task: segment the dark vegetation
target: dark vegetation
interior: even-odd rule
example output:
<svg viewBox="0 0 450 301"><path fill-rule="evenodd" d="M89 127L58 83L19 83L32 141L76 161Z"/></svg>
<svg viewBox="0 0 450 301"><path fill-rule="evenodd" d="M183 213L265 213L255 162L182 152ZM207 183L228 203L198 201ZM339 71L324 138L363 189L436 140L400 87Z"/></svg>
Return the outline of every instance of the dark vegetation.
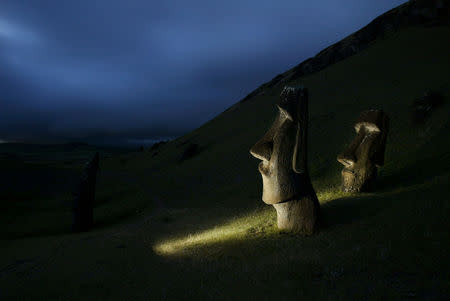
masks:
<svg viewBox="0 0 450 301"><path fill-rule="evenodd" d="M450 294L449 228L450 128L449 112L450 28L441 24L442 10L429 22L421 23L420 7L436 1L413 1L387 13L395 20L395 14L412 13L402 18L418 18L419 23L399 26L370 42L366 48L319 71L294 79L290 77L295 70L287 71L279 82L233 107L201 127L152 151L128 152L80 146L66 152L63 146L0 144L0 300L337 300L449 300ZM309 238L277 231L275 212L261 202L261 181L256 162L247 152L273 121L275 102L284 84L297 85L301 82L310 90L310 176L322 207L325 225L319 233ZM374 107L380 108L390 115L391 123L386 148L385 165L380 169L374 192L357 194L344 193L339 190L341 165L335 159L355 135L350 130L360 112ZM78 183L83 166L96 150L102 156L94 206L95 227L87 233L70 233L72 193ZM442 94L442 103L434 106L419 126L413 122L411 104L428 90ZM199 144L200 152L179 164L180 156L193 144ZM423 100L415 107L430 106Z"/></svg>
<svg viewBox="0 0 450 301"><path fill-rule="evenodd" d="M444 98L442 94L438 92L432 91L426 91L422 97L415 99L412 105L412 120L414 124L423 124L427 118L429 118L432 112L439 106L443 104Z"/></svg>
<svg viewBox="0 0 450 301"><path fill-rule="evenodd" d="M197 155L200 151L200 146L196 143L191 143L187 145L182 154L179 160L180 163L193 157Z"/></svg>
<svg viewBox="0 0 450 301"><path fill-rule="evenodd" d="M166 141L160 141L152 145L149 151L152 152L152 157L158 156L160 148L165 144L169 142L169 140L164 140Z"/></svg>
<svg viewBox="0 0 450 301"><path fill-rule="evenodd" d="M156 143L151 146L150 151L154 151L160 148L160 147L170 141L168 141L168 140L166 141L160 141Z"/></svg>

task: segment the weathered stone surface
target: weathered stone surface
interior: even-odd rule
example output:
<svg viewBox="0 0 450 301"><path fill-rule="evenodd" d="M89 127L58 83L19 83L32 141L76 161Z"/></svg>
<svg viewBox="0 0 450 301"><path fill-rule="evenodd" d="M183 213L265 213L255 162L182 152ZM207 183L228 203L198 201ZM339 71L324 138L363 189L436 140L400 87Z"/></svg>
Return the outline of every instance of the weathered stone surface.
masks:
<svg viewBox="0 0 450 301"><path fill-rule="evenodd" d="M263 181L263 191L262 200L267 204L273 205L277 211L279 228L309 235L318 230L319 222L320 206L316 195L310 181L307 166L307 137L308 115L308 93L306 88L285 87L281 94L277 105L279 110L278 115L268 132L251 148L250 154L263 161L258 165Z"/></svg>
<svg viewBox="0 0 450 301"><path fill-rule="evenodd" d="M279 229L291 231L308 235L310 235L317 231L317 222L319 212L317 204L317 200L310 196L306 196L298 200L294 200L273 205L277 212L277 225Z"/></svg>
<svg viewBox="0 0 450 301"><path fill-rule="evenodd" d="M73 207L74 219L73 230L78 232L79 231L87 231L91 229L93 225L93 206L95 198L95 194L96 178L99 166L99 153L97 152L92 159L86 165L82 173L78 191L74 203L74 209Z"/></svg>
<svg viewBox="0 0 450 301"><path fill-rule="evenodd" d="M342 171L342 187L344 191L352 191L357 192L371 190L377 175L377 167L384 165L384 157L387 135L389 128L389 117L381 110L369 110L361 113L354 127L357 135L344 152L338 155L337 160L345 167Z"/></svg>

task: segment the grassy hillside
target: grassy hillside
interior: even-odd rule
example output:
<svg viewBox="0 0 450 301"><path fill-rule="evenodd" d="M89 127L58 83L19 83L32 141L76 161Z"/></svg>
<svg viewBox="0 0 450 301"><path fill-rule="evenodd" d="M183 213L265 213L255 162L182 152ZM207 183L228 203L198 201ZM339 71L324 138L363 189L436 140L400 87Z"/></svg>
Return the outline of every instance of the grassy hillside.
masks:
<svg viewBox="0 0 450 301"><path fill-rule="evenodd" d="M450 84L449 69L450 59L448 55L449 43L444 37L448 34L448 28L410 28L373 43L370 49L365 50L320 72L287 84L304 84L310 91L310 169L315 186L319 192L333 188L339 183L341 166L336 160L337 155L354 136L353 125L360 111L372 108L383 108L391 118L391 128L386 155L386 165L380 172L387 177L413 164L421 157L437 157L448 153L445 148L437 149L432 147L424 153L421 149L437 136L448 123L448 105L438 108L423 126L413 126L411 119L411 106L415 98L421 97L427 89L439 91L448 97ZM276 115L275 103L283 86L279 85L243 103L239 103L203 126L183 137L162 146L157 155L153 157L151 153L139 154L128 159L125 169L132 169L146 179L153 192L169 206L191 207L212 205L239 206L258 201L261 191L260 176L256 169L258 162L248 153L250 148L265 132ZM200 145L200 154L180 163L179 159L191 142ZM105 166L118 167L118 160L113 160ZM386 183L381 189L387 189L390 184Z"/></svg>
<svg viewBox="0 0 450 301"><path fill-rule="evenodd" d="M275 227L275 210L261 202L261 180L257 169L258 161L250 156L249 149L269 127L276 114L275 103L283 85L267 88L261 94L239 103L196 130L153 151L125 154L103 160L100 173L96 219L98 226L94 231L82 234L63 234L1 241L0 276L0 298L14 300L16 295L45 300L176 300L197 299L226 300L270 299L293 300L444 300L449 296L450 262L448 255L450 148L449 138L450 55L450 27L409 27L374 41L368 48L321 71L287 83L294 85L302 83L310 90L310 170L313 183L323 207L326 227L314 237L300 237L280 232ZM386 164L380 169L377 190L371 193L345 194L339 191L341 165L335 159L354 136L353 124L360 111L380 107L390 116L391 124L386 151ZM414 125L411 120L411 106L414 100L430 89L445 95L445 103L436 108L422 125ZM183 161L183 153L193 144L198 144L199 153ZM48 217L41 223L61 228ZM53 211L55 218L68 210Z"/></svg>

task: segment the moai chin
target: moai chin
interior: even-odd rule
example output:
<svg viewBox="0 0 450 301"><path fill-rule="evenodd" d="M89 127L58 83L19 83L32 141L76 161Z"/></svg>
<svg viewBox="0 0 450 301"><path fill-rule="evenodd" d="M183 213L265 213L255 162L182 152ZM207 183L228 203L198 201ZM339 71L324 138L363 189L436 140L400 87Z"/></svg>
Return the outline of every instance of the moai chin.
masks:
<svg viewBox="0 0 450 301"><path fill-rule="evenodd" d="M342 190L348 192L353 192L368 191L373 189L373 185L377 175L377 168L384 164L384 157L387 135L389 127L389 117L381 110L369 110L361 113L354 127L357 135L346 150L336 158L344 167L342 171Z"/></svg>
<svg viewBox="0 0 450 301"><path fill-rule="evenodd" d="M312 234L318 230L319 222L320 206L315 192L310 181L307 166L307 137L308 115L308 92L306 88L300 87L285 87L281 93L280 98L277 104L278 114L270 129L266 133L250 150L251 154L262 161L258 169L262 176L263 184L262 200L267 204L273 205L277 212L277 220L278 228L308 235Z"/></svg>
<svg viewBox="0 0 450 301"><path fill-rule="evenodd" d="M80 231L87 231L91 229L93 225L93 207L95 196L96 177L99 166L99 153L97 152L92 159L88 162L83 170L79 186L79 189L76 195L73 211L74 213L74 219L73 230L77 232Z"/></svg>

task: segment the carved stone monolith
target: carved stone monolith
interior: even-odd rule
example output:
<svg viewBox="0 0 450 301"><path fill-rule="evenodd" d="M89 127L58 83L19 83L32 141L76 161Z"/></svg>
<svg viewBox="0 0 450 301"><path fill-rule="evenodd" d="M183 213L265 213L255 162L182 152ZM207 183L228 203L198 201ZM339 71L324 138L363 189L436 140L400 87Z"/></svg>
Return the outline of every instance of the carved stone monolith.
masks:
<svg viewBox="0 0 450 301"><path fill-rule="evenodd" d="M361 113L354 127L357 135L344 152L338 155L337 159L344 167L342 171L342 190L348 192L353 192L368 191L373 189L374 182L377 176L377 168L384 164L384 157L387 135L389 128L389 117L381 110L369 110Z"/></svg>
<svg viewBox="0 0 450 301"><path fill-rule="evenodd" d="M78 191L75 198L73 211L74 213L74 217L73 230L77 232L82 231L87 231L91 229L93 225L93 206L95 198L95 194L96 178L99 166L99 153L97 152L92 159L88 162L83 170L80 182Z"/></svg>
<svg viewBox="0 0 450 301"><path fill-rule="evenodd" d="M310 180L307 165L308 96L307 88L300 87L285 87L281 93L278 104L278 114L270 129L250 150L251 155L263 161L259 164L259 171L262 175L263 187L262 200L267 204L273 205L277 212L277 228L309 235L317 231L319 226L320 205Z"/></svg>

